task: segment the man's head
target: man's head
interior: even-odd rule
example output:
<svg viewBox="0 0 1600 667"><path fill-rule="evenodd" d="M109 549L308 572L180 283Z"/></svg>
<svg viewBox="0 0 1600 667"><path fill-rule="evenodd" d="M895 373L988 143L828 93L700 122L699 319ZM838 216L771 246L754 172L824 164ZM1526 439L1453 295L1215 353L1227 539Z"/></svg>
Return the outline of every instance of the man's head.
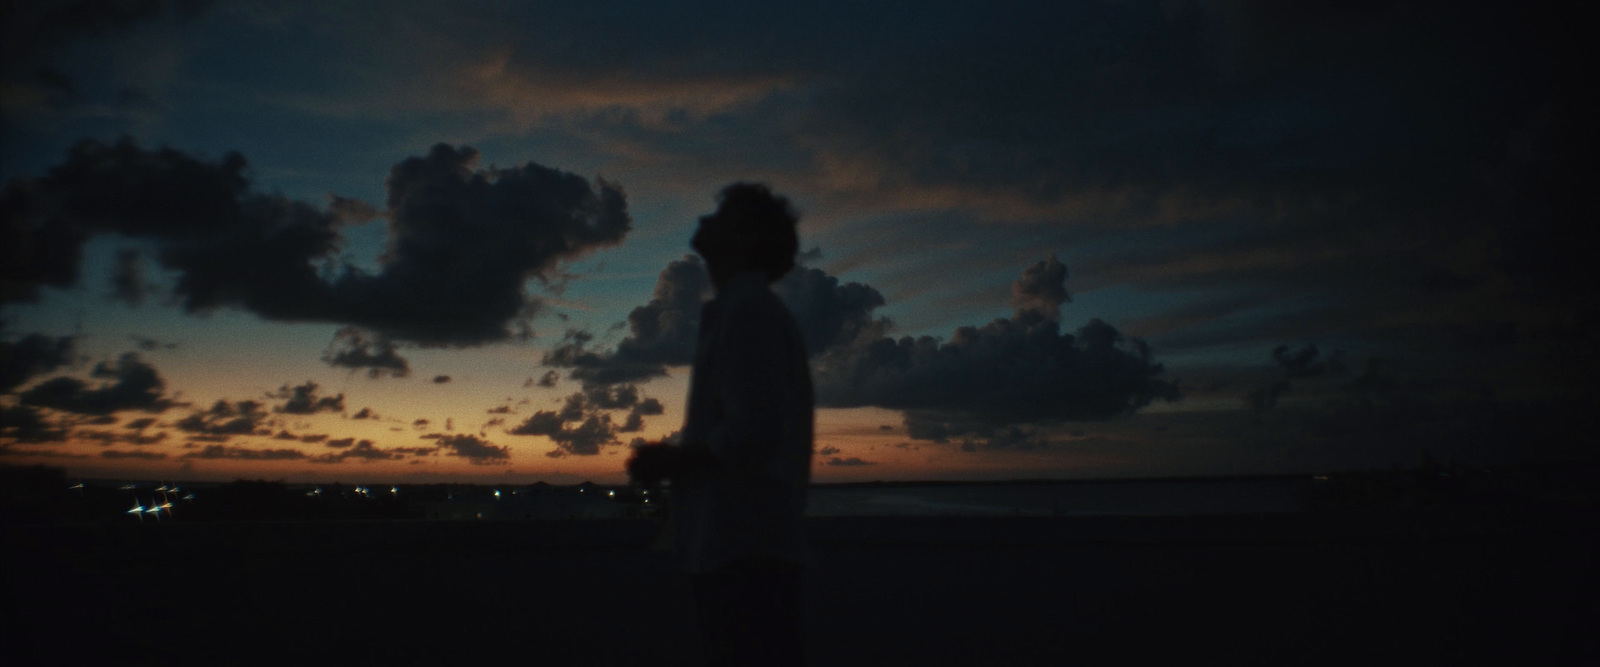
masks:
<svg viewBox="0 0 1600 667"><path fill-rule="evenodd" d="M720 286L733 276L748 271L763 271L769 282L777 280L793 268L795 255L798 250L797 225L798 217L786 198L774 195L765 184L738 182L725 187L718 195L719 204L716 211L700 218L699 228L691 241L691 246L706 262L714 283Z"/></svg>

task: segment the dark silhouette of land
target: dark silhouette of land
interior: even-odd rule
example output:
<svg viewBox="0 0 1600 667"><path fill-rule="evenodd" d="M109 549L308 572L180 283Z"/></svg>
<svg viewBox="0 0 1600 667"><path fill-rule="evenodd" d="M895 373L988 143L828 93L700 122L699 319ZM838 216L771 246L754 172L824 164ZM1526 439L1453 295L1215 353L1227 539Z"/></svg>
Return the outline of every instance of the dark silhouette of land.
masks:
<svg viewBox="0 0 1600 667"><path fill-rule="evenodd" d="M1341 664L1378 659L1414 664L1580 664L1600 657L1595 639L1600 518L1593 503L1546 500L1374 509L1357 506L1292 513L1203 516L813 518L806 525L820 563L807 585L807 654L814 665L1136 664L1147 661L1252 664ZM507 659L544 664L691 665L700 657L685 577L664 554L647 549L657 524L652 520L278 520L78 522L11 516L5 526L5 664L139 664L468 663Z"/></svg>

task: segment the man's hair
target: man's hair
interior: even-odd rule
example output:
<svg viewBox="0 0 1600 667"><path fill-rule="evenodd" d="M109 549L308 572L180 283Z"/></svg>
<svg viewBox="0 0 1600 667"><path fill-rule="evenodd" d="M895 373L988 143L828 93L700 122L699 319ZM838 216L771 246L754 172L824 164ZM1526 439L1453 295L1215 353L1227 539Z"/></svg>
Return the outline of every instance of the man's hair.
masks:
<svg viewBox="0 0 1600 667"><path fill-rule="evenodd" d="M787 198L773 194L766 184L737 182L724 187L718 195L719 206L711 216L723 224L727 233L737 236L750 254L736 259L743 270L764 270L770 282L779 279L794 267L794 259L799 247L797 232L798 216Z"/></svg>

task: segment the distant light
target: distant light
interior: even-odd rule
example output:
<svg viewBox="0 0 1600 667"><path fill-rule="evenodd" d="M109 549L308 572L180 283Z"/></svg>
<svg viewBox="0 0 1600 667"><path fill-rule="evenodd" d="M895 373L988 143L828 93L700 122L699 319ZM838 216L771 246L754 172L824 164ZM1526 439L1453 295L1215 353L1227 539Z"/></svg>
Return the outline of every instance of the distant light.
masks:
<svg viewBox="0 0 1600 667"><path fill-rule="evenodd" d="M494 494L495 498L499 499L501 496L501 494L500 490L496 489L495 491L494 489Z"/></svg>
<svg viewBox="0 0 1600 667"><path fill-rule="evenodd" d="M616 494L614 490L610 490L612 491L608 491L608 496L611 497L615 497Z"/></svg>
<svg viewBox="0 0 1600 667"><path fill-rule="evenodd" d="M393 495L397 495L398 493L398 487L396 486L392 486L391 489L391 494Z"/></svg>

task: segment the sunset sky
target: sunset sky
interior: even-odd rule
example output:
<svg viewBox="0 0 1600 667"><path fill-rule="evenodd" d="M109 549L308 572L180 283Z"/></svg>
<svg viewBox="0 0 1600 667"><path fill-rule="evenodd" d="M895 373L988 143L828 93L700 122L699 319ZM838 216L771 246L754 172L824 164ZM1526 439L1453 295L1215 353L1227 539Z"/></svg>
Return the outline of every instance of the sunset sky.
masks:
<svg viewBox="0 0 1600 667"><path fill-rule="evenodd" d="M1 463L59 465L84 478L619 482L630 442L666 438L681 426L695 326L710 283L686 243L724 184L760 180L791 199L801 215L802 266L776 286L806 331L818 391L816 480L1071 478L1300 472L1415 465L1421 453L1466 464L1594 458L1586 444L1554 434L1592 431L1595 412L1592 251L1572 229L1592 218L1594 88L1584 28L1556 9L1379 2L830 3L771 7L769 3L247 2L7 2L0 51L0 206Z"/></svg>

